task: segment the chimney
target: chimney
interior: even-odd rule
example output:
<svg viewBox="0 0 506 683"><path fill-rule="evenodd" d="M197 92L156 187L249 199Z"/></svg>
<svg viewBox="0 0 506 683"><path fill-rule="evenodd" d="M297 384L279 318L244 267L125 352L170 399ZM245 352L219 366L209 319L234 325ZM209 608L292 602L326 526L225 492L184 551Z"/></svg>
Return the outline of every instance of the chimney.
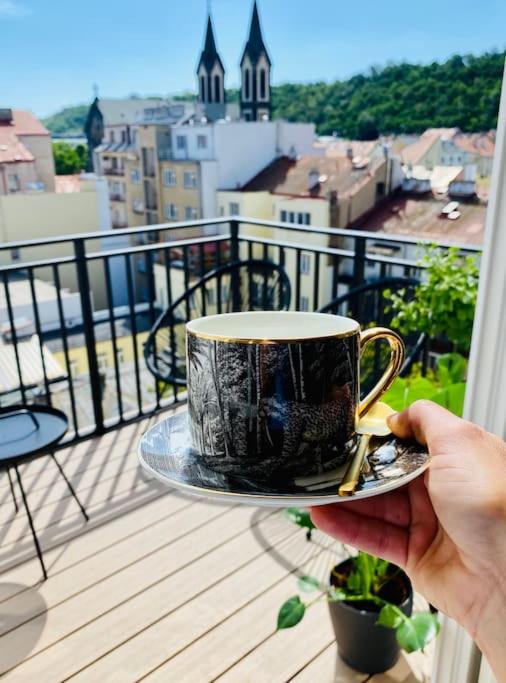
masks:
<svg viewBox="0 0 506 683"><path fill-rule="evenodd" d="M7 108L0 108L0 123L11 123L13 119L12 110L13 109Z"/></svg>
<svg viewBox="0 0 506 683"><path fill-rule="evenodd" d="M315 189L319 184L319 177L320 175L318 169L314 168L313 168L309 171L308 176L308 189L311 190Z"/></svg>

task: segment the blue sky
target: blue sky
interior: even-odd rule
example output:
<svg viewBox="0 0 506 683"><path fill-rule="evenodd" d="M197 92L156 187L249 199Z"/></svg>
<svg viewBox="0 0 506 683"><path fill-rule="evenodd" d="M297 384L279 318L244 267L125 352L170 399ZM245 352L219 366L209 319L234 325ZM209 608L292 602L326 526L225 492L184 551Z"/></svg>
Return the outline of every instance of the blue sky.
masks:
<svg viewBox="0 0 506 683"><path fill-rule="evenodd" d="M97 82L101 96L118 97L130 94L165 94L195 87L194 69L202 45L207 0L82 0L75 2L56 0L0 0L0 105L30 109L42 117L66 105L87 102L92 98L92 85ZM331 0L258 0L266 41L274 63L273 82L329 80L348 77L373 65L383 65L390 61L428 62L443 59L455 53L477 53L494 48L504 49L506 45L506 2L502 0L427 0L409 3L404 0L362 0L358 2ZM212 0L212 10L218 46L227 69L227 86L238 84L238 60L245 40L252 0Z"/></svg>

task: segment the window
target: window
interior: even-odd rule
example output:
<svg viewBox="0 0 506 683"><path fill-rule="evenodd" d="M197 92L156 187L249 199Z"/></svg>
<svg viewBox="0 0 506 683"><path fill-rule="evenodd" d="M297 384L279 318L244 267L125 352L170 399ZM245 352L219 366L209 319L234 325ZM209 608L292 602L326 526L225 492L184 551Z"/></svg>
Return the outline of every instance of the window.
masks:
<svg viewBox="0 0 506 683"><path fill-rule="evenodd" d="M187 207L189 206L185 207L185 220L196 220L198 217L198 212L196 208L194 207Z"/></svg>
<svg viewBox="0 0 506 683"><path fill-rule="evenodd" d="M260 99L265 100L266 98L266 71L263 67L260 71Z"/></svg>
<svg viewBox="0 0 506 683"><path fill-rule="evenodd" d="M187 140L186 136L181 135L177 135L179 136L176 136L176 143L177 149L181 150L185 150L187 146Z"/></svg>
<svg viewBox="0 0 506 683"><path fill-rule="evenodd" d="M217 73L214 77L214 98L216 102L220 102L221 100L221 79L220 77Z"/></svg>
<svg viewBox="0 0 506 683"><path fill-rule="evenodd" d="M240 211L239 203L235 202L230 202L229 205L229 215L231 216L235 216L239 215Z"/></svg>
<svg viewBox="0 0 506 683"><path fill-rule="evenodd" d="M200 98L202 102L205 102L205 77L202 75L201 74L200 81Z"/></svg>
<svg viewBox="0 0 506 683"><path fill-rule="evenodd" d="M114 130L111 130L110 133L110 141L111 143L115 143L115 134Z"/></svg>
<svg viewBox="0 0 506 683"><path fill-rule="evenodd" d="M131 181L134 184L140 184L141 182L141 176L140 169L136 168L132 168L130 173Z"/></svg>
<svg viewBox="0 0 506 683"><path fill-rule="evenodd" d="M304 224L307 225L311 225L311 217L310 213L307 212L303 214L304 216Z"/></svg>
<svg viewBox="0 0 506 683"><path fill-rule="evenodd" d="M207 147L207 136L205 135L198 135L197 138L197 145L198 149L206 149Z"/></svg>
<svg viewBox="0 0 506 683"><path fill-rule="evenodd" d="M184 175L184 187L187 189L192 189L197 187L197 177L196 173L192 172L185 172Z"/></svg>
<svg viewBox="0 0 506 683"><path fill-rule="evenodd" d="M127 131L123 130L121 132L121 141L122 143L126 143L127 141L127 137L126 132Z"/></svg>
<svg viewBox="0 0 506 683"><path fill-rule="evenodd" d="M293 223L295 223L295 213L293 212L289 212L288 215L288 222Z"/></svg>
<svg viewBox="0 0 506 683"><path fill-rule="evenodd" d="M287 222L288 218L287 216L287 212L284 210L283 209L280 213L280 221L283 222Z"/></svg>
<svg viewBox="0 0 506 683"><path fill-rule="evenodd" d="M119 365L124 363L125 362L124 357L124 353L123 349L119 348L116 350L116 354L117 364Z"/></svg>
<svg viewBox="0 0 506 683"><path fill-rule="evenodd" d="M177 220L178 216L178 207L173 203L169 203L165 204L165 217L170 220Z"/></svg>
<svg viewBox="0 0 506 683"><path fill-rule="evenodd" d="M176 173L174 169L170 168L163 168L163 182L164 186L169 187L173 187L177 185Z"/></svg>
<svg viewBox="0 0 506 683"><path fill-rule="evenodd" d="M244 72L244 98L247 100L251 99L250 98L250 69L246 68Z"/></svg>
<svg viewBox="0 0 506 683"><path fill-rule="evenodd" d="M303 274L308 274L310 273L310 269L311 263L310 255L305 253L301 253L300 266L300 273Z"/></svg>
<svg viewBox="0 0 506 683"><path fill-rule="evenodd" d="M11 192L16 192L20 191L21 187L19 176L16 174L9 174L7 175L8 187L8 191Z"/></svg>
<svg viewBox="0 0 506 683"><path fill-rule="evenodd" d="M107 354L102 353L102 354L98 353L100 354L97 354L97 363L99 371L100 372L105 372L107 369L108 365L108 361Z"/></svg>
<svg viewBox="0 0 506 683"><path fill-rule="evenodd" d="M309 311L309 298L306 296L301 296L300 299L300 305L299 310L305 312L305 311Z"/></svg>

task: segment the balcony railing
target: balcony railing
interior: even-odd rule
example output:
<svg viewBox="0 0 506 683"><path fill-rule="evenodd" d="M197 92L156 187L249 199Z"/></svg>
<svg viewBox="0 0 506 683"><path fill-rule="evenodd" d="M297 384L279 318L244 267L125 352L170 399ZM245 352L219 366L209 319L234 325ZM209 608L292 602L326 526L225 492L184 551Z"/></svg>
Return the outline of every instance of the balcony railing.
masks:
<svg viewBox="0 0 506 683"><path fill-rule="evenodd" d="M124 168L104 168L103 171L104 175L111 176L124 176L125 172Z"/></svg>
<svg viewBox="0 0 506 683"><path fill-rule="evenodd" d="M3 342L12 351L14 379L0 394L0 405L24 401L43 401L61 408L69 415L71 430L67 436L67 442L102 433L152 413L155 409L179 401L183 396L177 386L162 386L153 380L144 364L143 347L148 331L161 311L209 269L230 259L260 257L284 265L292 284L294 310L315 310L339 294L368 280L389 275L415 277L420 275L420 267L416 264L421 244L415 239L351 230L320 228L238 217L214 219L165 224L4 244L0 244L0 262L11 253L20 254L20 260L0 267L0 294L4 292L6 327ZM31 356L32 368L24 368L23 339L14 295L16 284L23 279L31 296L34 336L31 341L39 350L38 379L35 359ZM48 323L48 301L38 301L36 282L39 278L54 284L55 290L51 319ZM69 316L68 290L77 293L78 315ZM179 238L186 231L198 229L207 234L199 237ZM478 253L477 247L461 246L462 253ZM276 231L280 228L291 237L280 240ZM222 309L222 296L214 296L219 313ZM54 370L55 359L60 366L60 373ZM261 236L255 234L255 227L261 227ZM178 240L171 238L177 230Z"/></svg>

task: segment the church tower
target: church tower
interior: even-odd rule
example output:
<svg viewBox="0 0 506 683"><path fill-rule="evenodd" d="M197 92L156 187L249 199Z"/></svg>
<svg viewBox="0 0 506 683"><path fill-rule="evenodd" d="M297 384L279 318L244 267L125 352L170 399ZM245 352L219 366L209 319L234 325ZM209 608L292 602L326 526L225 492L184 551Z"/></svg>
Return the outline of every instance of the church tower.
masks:
<svg viewBox="0 0 506 683"><path fill-rule="evenodd" d="M241 95L240 100L241 116L247 120L261 120L265 117L270 118L271 106L270 78L272 65L262 35L256 0L254 0L250 30L240 63L241 73Z"/></svg>
<svg viewBox="0 0 506 683"><path fill-rule="evenodd" d="M207 118L214 120L224 117L225 113L225 89L224 84L225 70L220 57L217 51L211 18L208 14L207 27L204 46L197 68L198 88L199 95L198 100L202 105Z"/></svg>

